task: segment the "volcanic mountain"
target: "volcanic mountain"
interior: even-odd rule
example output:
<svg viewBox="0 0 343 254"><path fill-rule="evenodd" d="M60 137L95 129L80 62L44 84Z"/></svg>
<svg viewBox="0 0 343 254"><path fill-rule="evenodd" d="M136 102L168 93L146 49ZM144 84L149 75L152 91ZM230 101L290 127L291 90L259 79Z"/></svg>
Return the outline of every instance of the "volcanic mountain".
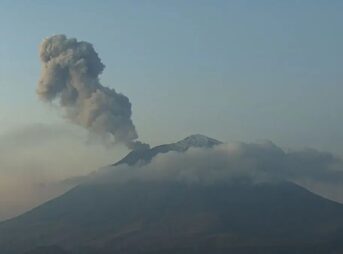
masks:
<svg viewBox="0 0 343 254"><path fill-rule="evenodd" d="M142 182L115 183L107 182L84 183L77 186L63 195L44 204L20 216L0 224L0 254L41 254L82 254L137 253L152 254L233 253L237 254L280 253L286 254L303 253L343 253L343 205L323 198L289 181L252 183L243 181L227 183L207 184L178 182L174 181L160 182ZM176 143L158 146L150 149L132 151L120 161L112 165L113 169L122 165L132 166L138 163L149 164L158 155L170 152L182 153L193 147L211 149L222 142L199 135L194 135Z"/></svg>

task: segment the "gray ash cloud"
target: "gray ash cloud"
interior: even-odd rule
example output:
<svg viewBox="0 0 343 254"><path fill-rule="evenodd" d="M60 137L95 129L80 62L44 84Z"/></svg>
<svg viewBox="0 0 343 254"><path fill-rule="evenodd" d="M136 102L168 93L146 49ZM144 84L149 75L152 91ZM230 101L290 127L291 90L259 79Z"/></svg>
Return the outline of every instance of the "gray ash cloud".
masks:
<svg viewBox="0 0 343 254"><path fill-rule="evenodd" d="M45 101L50 102L57 100L60 106L64 109L66 117L73 123L83 127L94 133L106 139L110 139L117 143L124 143L131 149L147 147L147 145L137 141L138 135L131 118L132 113L130 100L124 95L117 92L113 89L102 85L99 80L99 76L105 67L91 43L79 41L74 38L68 38L64 35L55 35L44 40L40 48L40 57L42 64L42 68L41 77L38 84L37 91L38 96Z"/></svg>

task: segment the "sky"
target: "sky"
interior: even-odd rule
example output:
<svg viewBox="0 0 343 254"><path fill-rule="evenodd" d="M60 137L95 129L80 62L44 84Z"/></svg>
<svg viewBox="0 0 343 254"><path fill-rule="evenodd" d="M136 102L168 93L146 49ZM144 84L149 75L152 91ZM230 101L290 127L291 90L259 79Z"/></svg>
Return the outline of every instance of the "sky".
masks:
<svg viewBox="0 0 343 254"><path fill-rule="evenodd" d="M72 151L80 157L99 158L87 168L105 165L120 158L127 150L119 148L113 151L95 146L88 148L87 138L79 134L85 131L71 126L54 107L45 106L38 98L35 92L41 69L38 48L43 39L54 34L62 34L92 43L106 67L101 76L101 83L126 95L132 103L133 120L142 141L155 145L176 141L194 133L200 133L224 141L244 141L271 140L283 148L300 149L304 147L311 147L343 156L343 120L341 113L343 106L342 94L343 36L341 29L343 22L343 2L338 0L292 0L286 1L268 0L252 1L245 0L129 1L92 1L88 0L32 1L2 0L0 4L0 31L2 39L0 45L0 141L36 126L50 134L49 138L44 138L43 147L51 152L49 156L54 156L60 148L52 146L57 127L68 129L74 143L64 150L77 146L83 152ZM73 164L73 168L85 164Z"/></svg>

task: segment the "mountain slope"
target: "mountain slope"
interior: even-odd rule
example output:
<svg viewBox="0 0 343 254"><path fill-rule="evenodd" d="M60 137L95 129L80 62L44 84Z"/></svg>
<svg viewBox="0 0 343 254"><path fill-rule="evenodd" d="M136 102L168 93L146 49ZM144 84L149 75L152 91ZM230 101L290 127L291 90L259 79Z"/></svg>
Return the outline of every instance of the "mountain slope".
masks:
<svg viewBox="0 0 343 254"><path fill-rule="evenodd" d="M42 249L54 253L86 254L133 253L179 253L234 253L238 254L259 253L321 253L326 254L343 252L343 205L324 199L290 182L254 184L247 182L224 184L189 184L174 182L131 182L120 184L82 184L63 195L42 205L31 211L18 217L0 224L0 254L11 254L27 253L34 254L42 253ZM135 163L141 160L148 162L153 154L162 153L167 150L184 151L195 144L202 147L210 147L219 143L197 142L197 137L182 142L183 146L173 144L156 147L134 157L127 156L120 163Z"/></svg>
<svg viewBox="0 0 343 254"><path fill-rule="evenodd" d="M68 250L93 249L95 253L124 250L128 253L144 250L148 253L155 250L162 250L166 248L192 250L199 245L206 249L214 245L214 250L226 248L253 246L266 246L301 245L309 248L320 240L322 245L334 239L336 232L343 228L343 209L342 205L326 200L292 184L236 185L207 186L175 184L159 184L91 185L80 186L60 197L43 205L24 215L0 225L0 253L22 253L21 251L41 245L57 245Z"/></svg>

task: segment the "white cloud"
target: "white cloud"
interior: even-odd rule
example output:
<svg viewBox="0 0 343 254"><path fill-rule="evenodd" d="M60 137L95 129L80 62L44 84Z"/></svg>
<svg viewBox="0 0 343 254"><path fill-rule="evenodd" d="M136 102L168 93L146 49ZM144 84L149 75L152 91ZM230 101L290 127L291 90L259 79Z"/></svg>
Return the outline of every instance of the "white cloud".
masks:
<svg viewBox="0 0 343 254"><path fill-rule="evenodd" d="M120 183L140 181L176 181L188 183L213 184L225 182L248 181L254 183L267 182L288 181L296 182L314 190L321 190L325 195L325 190L317 188L319 183L330 186L343 184L343 161L332 154L311 149L307 149L299 151L285 151L271 142L257 144L251 143L238 143L224 144L211 149L207 148L192 148L184 153L172 152L157 155L150 163L131 167L124 164L116 167L108 167L98 171L91 179L89 183L100 182L107 182Z"/></svg>

